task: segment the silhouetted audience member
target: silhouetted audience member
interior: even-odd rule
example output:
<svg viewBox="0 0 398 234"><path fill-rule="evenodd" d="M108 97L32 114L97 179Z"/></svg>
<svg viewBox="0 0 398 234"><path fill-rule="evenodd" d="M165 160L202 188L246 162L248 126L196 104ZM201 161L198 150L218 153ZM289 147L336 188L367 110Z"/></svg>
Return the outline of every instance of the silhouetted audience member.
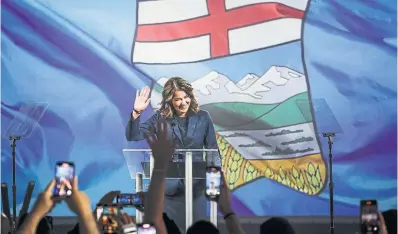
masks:
<svg viewBox="0 0 398 234"><path fill-rule="evenodd" d="M77 223L72 230L68 231L67 234L80 234L79 223Z"/></svg>
<svg viewBox="0 0 398 234"><path fill-rule="evenodd" d="M167 231L167 233L172 234L181 234L180 230L177 225L174 221L175 220L170 219L166 213L163 213L163 218Z"/></svg>
<svg viewBox="0 0 398 234"><path fill-rule="evenodd" d="M186 234L220 234L219 230L211 223L207 221L203 220L201 220L196 222L191 226L189 228Z"/></svg>
<svg viewBox="0 0 398 234"><path fill-rule="evenodd" d="M393 209L386 211L382 213L387 228L388 234L397 234L397 211L396 209Z"/></svg>
<svg viewBox="0 0 398 234"><path fill-rule="evenodd" d="M51 234L53 233L53 229L51 221L51 217L47 216L43 218L42 218L37 227L36 233L39 234ZM22 226L28 215L29 214L25 214L20 217L18 222L17 229L18 229Z"/></svg>
<svg viewBox="0 0 398 234"><path fill-rule="evenodd" d="M52 234L54 233L51 221L52 218L48 216L46 217L44 217L40 222L37 228L37 229L36 233L39 234Z"/></svg>
<svg viewBox="0 0 398 234"><path fill-rule="evenodd" d="M263 234L295 234L295 232L289 221L287 219L279 217L273 217L264 222L262 224L260 227L260 233Z"/></svg>

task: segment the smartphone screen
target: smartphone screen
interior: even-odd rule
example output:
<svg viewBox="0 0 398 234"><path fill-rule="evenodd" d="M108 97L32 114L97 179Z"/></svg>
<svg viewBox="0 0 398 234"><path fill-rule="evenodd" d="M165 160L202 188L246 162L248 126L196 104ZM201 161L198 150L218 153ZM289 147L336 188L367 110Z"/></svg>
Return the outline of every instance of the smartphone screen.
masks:
<svg viewBox="0 0 398 234"><path fill-rule="evenodd" d="M55 171L55 175L56 183L54 187L53 196L58 197L63 197L70 196L72 193L72 182L74 178L75 174L75 168L74 163L70 162L57 162L56 164Z"/></svg>
<svg viewBox="0 0 398 234"><path fill-rule="evenodd" d="M151 224L139 224L137 227L137 234L156 234L156 231L155 226L154 226Z"/></svg>
<svg viewBox="0 0 398 234"><path fill-rule="evenodd" d="M132 205L136 207L143 207L143 205L144 205L142 200L139 195L140 194L133 194L132 197Z"/></svg>
<svg viewBox="0 0 398 234"><path fill-rule="evenodd" d="M130 206L137 207L143 207L143 202L139 196L139 194L121 194L117 196L117 204L119 204L126 207Z"/></svg>
<svg viewBox="0 0 398 234"><path fill-rule="evenodd" d="M205 194L208 199L217 199L220 194L221 176L221 168L219 167L207 167L206 172L206 187Z"/></svg>
<svg viewBox="0 0 398 234"><path fill-rule="evenodd" d="M132 195L134 194L119 194L116 198L116 203L123 206L132 206Z"/></svg>
<svg viewBox="0 0 398 234"><path fill-rule="evenodd" d="M116 206L103 206L102 209L102 215L100 215L100 222L102 229L102 233L112 234L120 232L119 231L119 224L116 219L116 217L118 217L120 213L119 208Z"/></svg>
<svg viewBox="0 0 398 234"><path fill-rule="evenodd" d="M378 208L377 201L375 200L361 200L360 209L360 217L361 233L364 234L378 234L380 229L379 225Z"/></svg>

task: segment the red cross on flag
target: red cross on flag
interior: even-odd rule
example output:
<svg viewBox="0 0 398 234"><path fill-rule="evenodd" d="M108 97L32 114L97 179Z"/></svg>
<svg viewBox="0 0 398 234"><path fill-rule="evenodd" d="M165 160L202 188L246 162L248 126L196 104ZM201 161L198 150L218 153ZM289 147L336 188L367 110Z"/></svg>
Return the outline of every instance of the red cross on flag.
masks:
<svg viewBox="0 0 398 234"><path fill-rule="evenodd" d="M138 3L138 23L132 57L132 63L157 64L168 64L201 61L214 58L232 55L279 45L301 39L302 20L307 6L308 0L176 0L163 0L161 1L144 1Z"/></svg>

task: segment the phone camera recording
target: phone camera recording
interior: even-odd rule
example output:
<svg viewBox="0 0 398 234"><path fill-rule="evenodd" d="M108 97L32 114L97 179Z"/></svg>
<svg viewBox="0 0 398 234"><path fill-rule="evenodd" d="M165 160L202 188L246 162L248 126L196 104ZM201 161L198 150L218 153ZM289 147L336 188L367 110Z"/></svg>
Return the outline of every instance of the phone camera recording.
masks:
<svg viewBox="0 0 398 234"><path fill-rule="evenodd" d="M54 187L54 196L60 196L60 197L73 195L72 194L72 184L74 176L74 168L73 164L65 162L61 162L63 163L57 163L56 168L55 176L56 180L56 184Z"/></svg>
<svg viewBox="0 0 398 234"><path fill-rule="evenodd" d="M215 167L209 167L206 173L206 196L208 196L210 198L216 198L218 197L220 193L221 173L219 169Z"/></svg>

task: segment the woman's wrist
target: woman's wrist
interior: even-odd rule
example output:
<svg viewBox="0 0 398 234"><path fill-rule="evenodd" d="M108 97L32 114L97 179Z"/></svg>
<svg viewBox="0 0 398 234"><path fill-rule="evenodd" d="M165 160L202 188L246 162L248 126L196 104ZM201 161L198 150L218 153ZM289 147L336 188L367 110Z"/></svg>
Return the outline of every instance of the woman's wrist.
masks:
<svg viewBox="0 0 398 234"><path fill-rule="evenodd" d="M226 220L231 217L236 215L233 211L231 212L229 212L225 214L223 218L225 219L223 220Z"/></svg>
<svg viewBox="0 0 398 234"><path fill-rule="evenodd" d="M221 210L222 215L225 216L230 213L233 213L234 212L232 208L229 206L227 207L223 208L225 209L220 208Z"/></svg>
<svg viewBox="0 0 398 234"><path fill-rule="evenodd" d="M137 113L133 111L131 114L131 118L132 120L136 120L140 115L141 114L137 114Z"/></svg>
<svg viewBox="0 0 398 234"><path fill-rule="evenodd" d="M139 115L142 113L142 110L140 110L133 108L133 113L135 113Z"/></svg>

